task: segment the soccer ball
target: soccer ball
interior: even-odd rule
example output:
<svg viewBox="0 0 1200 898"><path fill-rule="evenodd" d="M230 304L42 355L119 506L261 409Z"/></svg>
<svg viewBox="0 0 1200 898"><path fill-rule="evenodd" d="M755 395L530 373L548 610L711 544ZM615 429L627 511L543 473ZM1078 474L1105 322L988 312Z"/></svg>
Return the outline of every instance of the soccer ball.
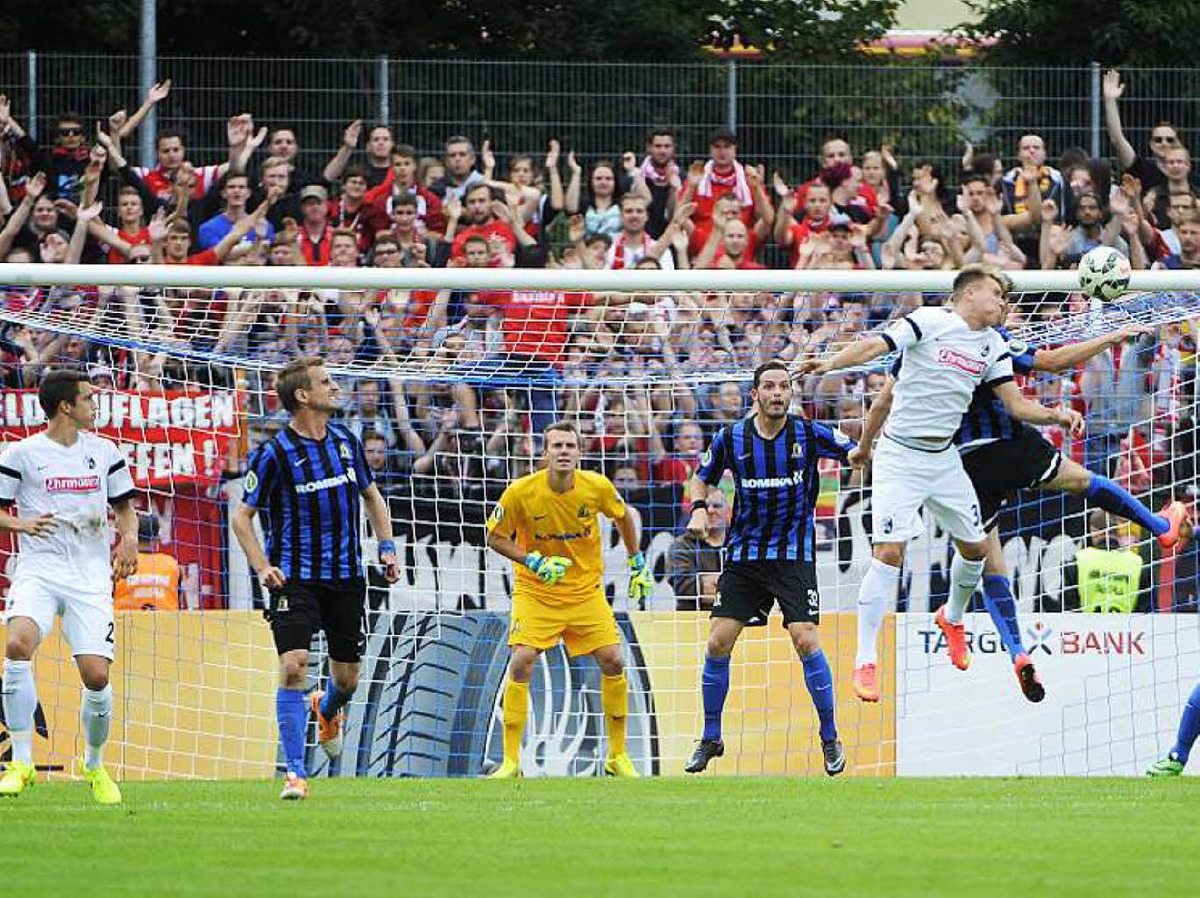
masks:
<svg viewBox="0 0 1200 898"><path fill-rule="evenodd" d="M1125 292L1130 282L1131 268L1129 261L1118 250L1105 246L1099 246L1087 252L1080 261L1078 270L1082 291L1087 297L1104 301L1114 300Z"/></svg>

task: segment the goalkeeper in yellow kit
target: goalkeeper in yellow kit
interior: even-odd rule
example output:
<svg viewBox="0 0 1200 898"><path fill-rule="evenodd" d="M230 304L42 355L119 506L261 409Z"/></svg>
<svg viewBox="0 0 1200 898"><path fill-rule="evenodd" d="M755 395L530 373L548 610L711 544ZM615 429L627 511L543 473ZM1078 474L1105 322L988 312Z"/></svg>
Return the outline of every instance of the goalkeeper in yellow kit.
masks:
<svg viewBox="0 0 1200 898"><path fill-rule="evenodd" d="M653 577L638 546L636 530L613 483L602 474L579 469L581 451L579 433L571 423L557 422L546 428L544 439L545 468L509 484L488 520L488 546L515 563L515 581L509 640L512 652L503 701L504 760L491 776L495 778L520 778L520 747L528 713L530 676L537 656L562 640L571 656L592 655L602 672L601 693L609 740L605 772L613 776L636 777L640 775L625 749L627 689L618 628L603 589L603 555L597 513L603 513L615 524L629 553L630 600L646 599L654 587Z"/></svg>

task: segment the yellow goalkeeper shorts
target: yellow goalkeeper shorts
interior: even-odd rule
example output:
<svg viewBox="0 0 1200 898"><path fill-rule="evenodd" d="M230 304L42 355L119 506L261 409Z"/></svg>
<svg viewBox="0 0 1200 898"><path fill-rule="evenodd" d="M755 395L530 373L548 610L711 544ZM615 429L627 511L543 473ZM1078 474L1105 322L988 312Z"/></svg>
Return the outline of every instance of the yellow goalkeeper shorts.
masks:
<svg viewBox="0 0 1200 898"><path fill-rule="evenodd" d="M602 591L597 591L591 598L575 604L551 606L530 595L517 591L513 598L508 644L529 646L541 650L553 648L562 639L571 657L585 655L605 646L620 644L620 637L614 615Z"/></svg>

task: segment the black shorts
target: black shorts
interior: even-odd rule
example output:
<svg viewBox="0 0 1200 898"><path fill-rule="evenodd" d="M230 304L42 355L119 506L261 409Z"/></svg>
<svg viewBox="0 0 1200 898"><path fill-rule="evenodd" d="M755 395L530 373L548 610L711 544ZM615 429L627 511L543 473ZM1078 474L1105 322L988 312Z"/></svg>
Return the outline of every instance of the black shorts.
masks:
<svg viewBox="0 0 1200 898"><path fill-rule="evenodd" d="M711 613L712 617L726 617L740 621L747 626L764 626L773 605L777 601L782 612L784 626L797 622L819 623L820 605L815 566L812 562L790 561L726 561L718 582L718 596L713 605Z"/></svg>
<svg viewBox="0 0 1200 898"><path fill-rule="evenodd" d="M1017 490L1036 487L1054 479L1058 473L1062 457L1056 448L1033 427L1017 423L1013 438L987 443L962 455L964 468L976 490L984 528L989 531L995 527L1000 509Z"/></svg>
<svg viewBox="0 0 1200 898"><path fill-rule="evenodd" d="M358 662L365 648L364 628L366 585L364 580L348 581L305 581L289 582L283 589L271 591L266 617L270 624L278 654L310 647L313 634L322 629L325 634L330 658L335 661L353 663Z"/></svg>

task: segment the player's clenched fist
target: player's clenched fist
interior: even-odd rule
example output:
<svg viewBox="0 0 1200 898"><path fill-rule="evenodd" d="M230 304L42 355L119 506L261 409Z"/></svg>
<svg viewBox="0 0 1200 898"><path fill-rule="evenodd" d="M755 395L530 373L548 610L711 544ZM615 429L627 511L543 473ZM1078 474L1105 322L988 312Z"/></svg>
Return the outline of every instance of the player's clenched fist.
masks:
<svg viewBox="0 0 1200 898"><path fill-rule="evenodd" d="M572 560L559 556L545 556L535 550L527 555L524 562L527 568L535 574L545 584L551 586L558 584L564 577L568 567L572 565Z"/></svg>

